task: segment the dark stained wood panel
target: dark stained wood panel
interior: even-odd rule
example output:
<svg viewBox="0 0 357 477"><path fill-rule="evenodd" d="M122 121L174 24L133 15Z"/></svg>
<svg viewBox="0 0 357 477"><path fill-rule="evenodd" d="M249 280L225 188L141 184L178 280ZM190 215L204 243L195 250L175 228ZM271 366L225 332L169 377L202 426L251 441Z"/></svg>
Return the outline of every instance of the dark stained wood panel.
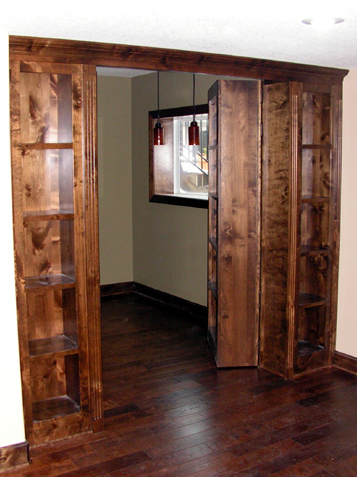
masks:
<svg viewBox="0 0 357 477"><path fill-rule="evenodd" d="M211 338L216 344L216 364L221 367L234 366L256 366L258 361L259 280L260 202L260 81L219 81L217 93L218 136L217 141L217 157L215 151L212 158L217 161L217 197L211 180L210 203L209 288L209 309ZM211 150L215 150L215 138L209 141ZM214 98L209 101L213 116L214 111L211 104ZM215 173L211 163L210 174ZM214 318L217 313L216 325Z"/></svg>
<svg viewBox="0 0 357 477"><path fill-rule="evenodd" d="M95 229L90 223L86 231L85 217L84 166L83 66L12 61L11 66L11 97L12 151L17 298L19 314L19 334L26 436L31 444L47 441L91 429L90 415L88 337L86 240L90 240ZM99 301L91 300L91 316L99 312ZM88 182L92 179L93 167L89 167ZM61 405L56 403L74 402L74 406ZM90 145L92 136L87 140Z"/></svg>
<svg viewBox="0 0 357 477"><path fill-rule="evenodd" d="M34 38L30 37L10 36L10 58L23 60L44 62L49 61L54 61L66 63L80 63L101 66L114 66L130 68L182 71L244 77L280 81L302 81L307 83L338 84L348 72L347 70L267 60L199 52L184 51L169 49L79 41Z"/></svg>
<svg viewBox="0 0 357 477"><path fill-rule="evenodd" d="M289 83L284 83L264 85L263 102L263 123L262 196L262 252L261 285L260 352L260 365L267 369L281 374L285 373L287 354L286 334L287 330L287 319L286 314L289 235L288 237L290 150L290 138Z"/></svg>
<svg viewBox="0 0 357 477"><path fill-rule="evenodd" d="M356 376L334 367L300 377L298 381L286 380L263 369L252 368L218 369L207 344L205 327L193 315L132 292L102 302L103 371L105 403L104 430L95 434L87 433L30 448L31 465L3 470L1 476L36 477L40 475L88 475L95 474L146 476L171 476L179 474L196 476L219 475L271 475L275 473L287 476L314 475L353 476L356 465ZM69 416L72 429L80 430L75 413ZM59 417L51 420L54 432L60 433ZM1 448L0 456L9 455L12 449ZM40 430L44 421L37 421L36 428Z"/></svg>
<svg viewBox="0 0 357 477"><path fill-rule="evenodd" d="M103 426L103 397L102 374L101 346L100 311L100 274L99 251L98 180L98 157L97 134L97 81L96 70L94 66L84 66L84 113L86 118L84 131L85 143L84 151L85 159L85 214L86 220L85 224L86 230L86 268L87 272L85 286L87 290L88 341L88 350L90 381L90 388L89 392L90 398L91 426L94 432L99 431Z"/></svg>

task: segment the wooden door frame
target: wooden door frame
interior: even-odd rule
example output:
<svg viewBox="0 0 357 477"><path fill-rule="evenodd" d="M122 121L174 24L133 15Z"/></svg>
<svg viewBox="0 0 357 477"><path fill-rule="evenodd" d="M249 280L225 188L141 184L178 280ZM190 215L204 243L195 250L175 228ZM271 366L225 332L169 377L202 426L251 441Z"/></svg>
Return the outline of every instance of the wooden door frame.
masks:
<svg viewBox="0 0 357 477"><path fill-rule="evenodd" d="M90 395L93 431L102 429L103 415L101 362L100 347L101 347L99 301L100 297L99 268L98 213L97 166L97 135L96 112L97 108L96 85L96 67L100 66L183 72L202 73L263 80L268 82L283 81L297 81L308 83L331 85L340 85L348 70L234 56L158 48L79 41L9 36L9 59L25 62L48 62L82 64L84 69L84 89L83 93L85 114L84 118L85 187L86 230L90 231L86 237L87 256L88 320L90 379Z"/></svg>
<svg viewBox="0 0 357 477"><path fill-rule="evenodd" d="M18 36L9 36L9 50L10 58L25 61L48 62L86 64L85 65L144 69L168 71L177 71L223 75L271 81L299 81L312 84L340 84L348 70L310 65L298 64L273 60L266 60L236 56L167 49L82 41L50 39Z"/></svg>

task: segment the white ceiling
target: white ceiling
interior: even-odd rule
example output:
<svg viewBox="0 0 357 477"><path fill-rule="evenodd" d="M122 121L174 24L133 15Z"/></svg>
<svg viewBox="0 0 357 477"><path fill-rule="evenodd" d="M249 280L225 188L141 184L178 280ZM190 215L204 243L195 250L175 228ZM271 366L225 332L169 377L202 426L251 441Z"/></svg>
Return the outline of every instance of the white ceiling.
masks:
<svg viewBox="0 0 357 477"><path fill-rule="evenodd" d="M177 0L169 2L162 0L119 0L115 2L104 0L98 2L78 0L55 2L44 0L24 1L7 3L7 13L2 12L1 24L6 26L9 34L28 36L69 39L179 49L294 62L346 68L357 68L357 0L243 0L206 0ZM320 31L311 26L302 23L302 19L314 17L318 13L327 13L335 17L345 18L344 22Z"/></svg>

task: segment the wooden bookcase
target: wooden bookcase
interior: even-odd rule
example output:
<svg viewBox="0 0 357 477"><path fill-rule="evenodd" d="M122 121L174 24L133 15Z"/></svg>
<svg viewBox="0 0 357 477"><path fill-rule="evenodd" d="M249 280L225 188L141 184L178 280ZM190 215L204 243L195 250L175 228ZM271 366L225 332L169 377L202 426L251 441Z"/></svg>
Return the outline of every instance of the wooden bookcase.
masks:
<svg viewBox="0 0 357 477"><path fill-rule="evenodd" d="M154 70L188 71L192 73L228 75L246 80L219 81L210 91L211 119L210 130L216 129L216 144L210 143L209 278L209 335L218 366L258 365L289 378L331 363L335 340L339 235L341 139L341 88L347 70L231 56L103 43L9 36L11 80L11 121L15 258L19 337L26 438L34 444L101 427L103 411L100 348L99 275L96 139L96 65ZM263 126L262 155L260 150L261 122ZM263 112L261 116L261 82L263 86ZM261 352L258 364L258 334Z"/></svg>
<svg viewBox="0 0 357 477"><path fill-rule="evenodd" d="M322 367L332 365L336 325L339 218L341 126L341 87L290 82L264 85L263 124L262 222L261 365L288 378Z"/></svg>
<svg viewBox="0 0 357 477"><path fill-rule="evenodd" d="M209 110L209 165L208 248L208 338L214 353L218 367L239 366L257 366L258 360L259 302L260 178L260 81L220 80L211 87L208 94Z"/></svg>
<svg viewBox="0 0 357 477"><path fill-rule="evenodd" d="M87 321L87 289L85 211L83 128L83 66L73 65L17 62L11 63L11 117L15 258L20 350L25 418L26 436L30 443L39 443L91 429L89 359Z"/></svg>

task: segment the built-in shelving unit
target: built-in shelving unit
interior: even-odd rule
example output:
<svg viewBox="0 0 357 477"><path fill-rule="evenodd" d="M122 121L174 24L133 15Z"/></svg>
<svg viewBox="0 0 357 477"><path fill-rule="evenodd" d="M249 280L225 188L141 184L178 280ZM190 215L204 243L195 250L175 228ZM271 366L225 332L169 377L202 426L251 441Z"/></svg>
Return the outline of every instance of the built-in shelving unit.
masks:
<svg viewBox="0 0 357 477"><path fill-rule="evenodd" d="M304 372L314 362L326 363L326 357L322 356L329 347L329 321L331 286L331 210L333 206L331 198L333 161L333 150L331 142L331 93L323 92L317 88L309 90L309 86L305 86L301 94L302 114L301 122L302 126L301 183L301 225L300 262L298 268L300 276L299 285L299 307L296 318L297 338L298 342L294 367L294 373Z"/></svg>
<svg viewBox="0 0 357 477"><path fill-rule="evenodd" d="M13 163L14 222L16 246L16 263L20 335L26 432L28 440L32 443L37 443L89 429L87 337L84 333L86 316L85 289L83 171L82 136L82 119L80 109L80 69L76 66L34 64L30 65L14 62L12 69L13 88L12 93L12 122L20 127L12 129Z"/></svg>
<svg viewBox="0 0 357 477"><path fill-rule="evenodd" d="M294 83L276 83L264 85L262 203L262 251L261 360L262 366L288 377L293 377L320 367L331 365L335 339L338 255L340 170L341 90L340 86Z"/></svg>

